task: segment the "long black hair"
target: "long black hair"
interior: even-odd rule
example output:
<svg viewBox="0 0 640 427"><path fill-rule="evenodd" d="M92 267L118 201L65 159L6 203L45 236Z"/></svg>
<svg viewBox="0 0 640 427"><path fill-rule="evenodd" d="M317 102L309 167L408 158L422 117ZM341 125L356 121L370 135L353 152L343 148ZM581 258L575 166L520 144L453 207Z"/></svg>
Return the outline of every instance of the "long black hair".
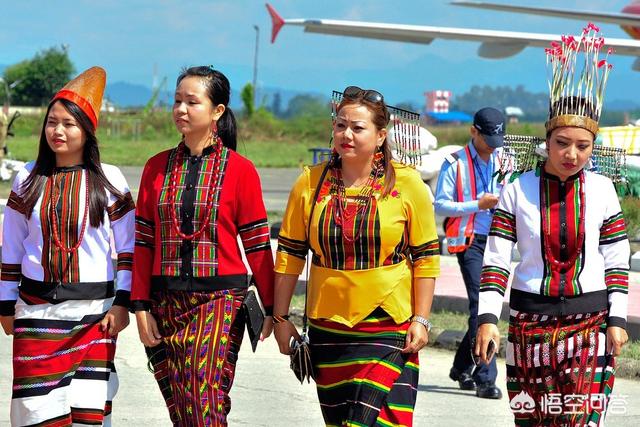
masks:
<svg viewBox="0 0 640 427"><path fill-rule="evenodd" d="M84 130L85 138L83 149L83 164L88 177L89 205L89 217L91 226L97 227L104 222L104 213L108 205L106 190L122 201L126 197L110 183L102 170L97 138L95 134L95 127L86 114L74 103L65 99L59 99L50 104L46 112L40 138L38 155L33 169L22 185L21 191L28 218L30 218L34 207L42 192L48 177L52 176L56 167L56 156L49 146L46 137L45 130L50 110L56 102L60 102L64 107L74 118L80 127Z"/></svg>
<svg viewBox="0 0 640 427"><path fill-rule="evenodd" d="M176 87L180 84L183 79L187 77L197 77L201 78L206 88L208 96L214 106L221 104L225 106L225 110L221 117L217 120L217 132L222 141L223 145L231 149L236 150L237 144L237 124L233 113L230 107L228 106L230 98L230 85L229 81L225 75L209 66L195 66L183 70L177 79Z"/></svg>

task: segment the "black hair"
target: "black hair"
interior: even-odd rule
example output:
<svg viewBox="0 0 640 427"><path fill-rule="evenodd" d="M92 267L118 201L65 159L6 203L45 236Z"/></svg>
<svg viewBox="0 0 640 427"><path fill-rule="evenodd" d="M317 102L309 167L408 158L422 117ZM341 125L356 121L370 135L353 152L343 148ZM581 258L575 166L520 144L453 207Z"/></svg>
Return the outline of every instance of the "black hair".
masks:
<svg viewBox="0 0 640 427"><path fill-rule="evenodd" d="M45 130L50 110L56 102L60 102L64 107L74 118L85 134L85 142L83 148L83 164L88 177L89 205L89 218L91 226L97 227L104 222L104 213L108 205L108 200L105 189L122 201L126 197L110 183L101 167L99 148L94 125L85 113L74 103L65 99L59 99L50 104L45 115L40 138L38 154L34 167L20 188L28 218L30 218L34 207L42 192L48 177L52 176L56 168L56 156L49 146L46 137Z"/></svg>
<svg viewBox="0 0 640 427"><path fill-rule="evenodd" d="M180 84L183 79L187 77L200 77L203 81L207 90L207 94L214 106L221 104L225 106L225 110L221 117L217 120L217 132L222 141L223 145L231 149L236 150L237 144L237 125L234 114L229 106L230 94L230 85L229 81L225 75L209 66L195 66L183 70L177 79L176 87Z"/></svg>

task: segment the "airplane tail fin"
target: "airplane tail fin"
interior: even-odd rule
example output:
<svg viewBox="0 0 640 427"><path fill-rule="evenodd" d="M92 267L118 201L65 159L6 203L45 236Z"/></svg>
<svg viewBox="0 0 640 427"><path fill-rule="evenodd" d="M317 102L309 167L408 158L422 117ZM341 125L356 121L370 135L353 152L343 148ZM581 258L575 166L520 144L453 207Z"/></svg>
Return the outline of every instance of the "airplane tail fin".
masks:
<svg viewBox="0 0 640 427"><path fill-rule="evenodd" d="M285 23L284 19L282 18L270 4L266 3L266 7L271 17L272 22L271 43L274 43L279 32L282 27Z"/></svg>

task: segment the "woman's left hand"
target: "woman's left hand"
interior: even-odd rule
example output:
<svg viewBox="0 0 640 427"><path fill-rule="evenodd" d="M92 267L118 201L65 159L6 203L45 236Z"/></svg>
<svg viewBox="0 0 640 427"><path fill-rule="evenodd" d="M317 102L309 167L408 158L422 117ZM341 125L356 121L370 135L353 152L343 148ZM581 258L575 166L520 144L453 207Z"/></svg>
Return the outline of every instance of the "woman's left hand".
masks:
<svg viewBox="0 0 640 427"><path fill-rule="evenodd" d="M619 327L613 326L607 327L606 338L606 350L607 354L611 354L614 356L619 356L621 352L622 347L628 340L628 335L625 329Z"/></svg>
<svg viewBox="0 0 640 427"><path fill-rule="evenodd" d="M101 329L103 331L107 330L110 336L114 336L127 327L129 323L129 312L127 308L122 306L114 305L109 310L103 319L100 323Z"/></svg>
<svg viewBox="0 0 640 427"><path fill-rule="evenodd" d="M427 345L428 341L428 335L427 328L423 324L416 322L412 322L407 331L406 338L406 345L402 352L405 353L415 353Z"/></svg>
<svg viewBox="0 0 640 427"><path fill-rule="evenodd" d="M263 341L270 336L273 330L273 317L271 316L266 316L263 323L263 328L262 328L260 340Z"/></svg>

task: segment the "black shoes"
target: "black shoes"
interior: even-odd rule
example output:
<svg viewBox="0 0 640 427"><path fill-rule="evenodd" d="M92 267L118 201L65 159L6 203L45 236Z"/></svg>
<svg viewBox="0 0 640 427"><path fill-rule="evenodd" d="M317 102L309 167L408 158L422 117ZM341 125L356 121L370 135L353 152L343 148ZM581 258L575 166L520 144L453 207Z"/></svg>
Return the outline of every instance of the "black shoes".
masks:
<svg viewBox="0 0 640 427"><path fill-rule="evenodd" d="M476 384L472 377L468 374L464 372L460 373L456 368L451 368L449 376L453 381L457 381L461 390L468 390L466 391L476 390Z"/></svg>
<svg viewBox="0 0 640 427"><path fill-rule="evenodd" d="M476 396L481 398L492 399L502 399L502 393L500 389L493 383L486 383L484 384L478 384L476 390Z"/></svg>
<svg viewBox="0 0 640 427"><path fill-rule="evenodd" d="M453 381L457 381L461 390L465 390L469 391L476 390L476 396L480 398L491 399L502 399L502 391L492 382L488 383L476 384L472 376L467 373L458 371L457 369L452 367L450 371L449 376Z"/></svg>

